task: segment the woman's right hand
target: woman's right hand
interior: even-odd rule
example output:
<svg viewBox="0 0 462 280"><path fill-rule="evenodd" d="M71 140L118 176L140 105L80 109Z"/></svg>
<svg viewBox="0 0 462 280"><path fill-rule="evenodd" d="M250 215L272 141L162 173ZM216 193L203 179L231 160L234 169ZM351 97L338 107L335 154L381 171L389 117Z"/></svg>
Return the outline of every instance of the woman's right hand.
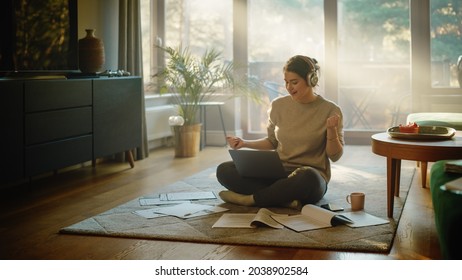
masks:
<svg viewBox="0 0 462 280"><path fill-rule="evenodd" d="M243 147L244 146L244 142L241 138L234 136L229 136L226 138L229 145L232 149L239 149Z"/></svg>

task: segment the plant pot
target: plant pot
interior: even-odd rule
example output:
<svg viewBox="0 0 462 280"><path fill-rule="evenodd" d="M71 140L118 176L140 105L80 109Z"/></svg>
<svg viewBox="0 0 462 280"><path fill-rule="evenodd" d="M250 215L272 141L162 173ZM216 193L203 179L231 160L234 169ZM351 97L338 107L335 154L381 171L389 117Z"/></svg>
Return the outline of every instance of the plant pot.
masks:
<svg viewBox="0 0 462 280"><path fill-rule="evenodd" d="M197 155L200 149L201 124L193 124L195 125L173 126L174 133L175 145L175 157L193 157Z"/></svg>

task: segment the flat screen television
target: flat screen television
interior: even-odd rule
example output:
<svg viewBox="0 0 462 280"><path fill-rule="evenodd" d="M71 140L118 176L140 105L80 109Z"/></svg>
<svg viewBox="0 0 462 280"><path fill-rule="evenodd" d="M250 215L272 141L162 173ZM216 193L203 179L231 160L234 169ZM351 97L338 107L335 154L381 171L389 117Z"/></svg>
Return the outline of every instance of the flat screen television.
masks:
<svg viewBox="0 0 462 280"><path fill-rule="evenodd" d="M49 73L54 74L78 71L78 35L77 16L78 11L77 0L3 0L0 4L0 75L6 76L38 73L42 75Z"/></svg>

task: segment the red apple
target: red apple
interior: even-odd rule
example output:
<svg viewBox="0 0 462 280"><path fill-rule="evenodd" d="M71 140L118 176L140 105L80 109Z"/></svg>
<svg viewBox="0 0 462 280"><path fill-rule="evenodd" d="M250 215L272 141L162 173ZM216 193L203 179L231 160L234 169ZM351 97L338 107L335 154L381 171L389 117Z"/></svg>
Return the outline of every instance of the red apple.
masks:
<svg viewBox="0 0 462 280"><path fill-rule="evenodd" d="M419 126L418 124L414 122L410 122L409 124L405 125L400 124L399 127L399 132L404 133L418 133L419 131Z"/></svg>

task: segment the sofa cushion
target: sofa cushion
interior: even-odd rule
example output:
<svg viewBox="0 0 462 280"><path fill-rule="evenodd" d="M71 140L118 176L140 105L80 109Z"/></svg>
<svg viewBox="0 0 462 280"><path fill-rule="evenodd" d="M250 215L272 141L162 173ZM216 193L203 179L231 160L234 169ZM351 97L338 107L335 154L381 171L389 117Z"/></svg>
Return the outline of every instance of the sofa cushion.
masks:
<svg viewBox="0 0 462 280"><path fill-rule="evenodd" d="M454 113L432 112L424 112L420 113L412 113L407 116L407 123L414 122L422 126L440 126L449 127L453 128L457 130L462 130L462 113Z"/></svg>

